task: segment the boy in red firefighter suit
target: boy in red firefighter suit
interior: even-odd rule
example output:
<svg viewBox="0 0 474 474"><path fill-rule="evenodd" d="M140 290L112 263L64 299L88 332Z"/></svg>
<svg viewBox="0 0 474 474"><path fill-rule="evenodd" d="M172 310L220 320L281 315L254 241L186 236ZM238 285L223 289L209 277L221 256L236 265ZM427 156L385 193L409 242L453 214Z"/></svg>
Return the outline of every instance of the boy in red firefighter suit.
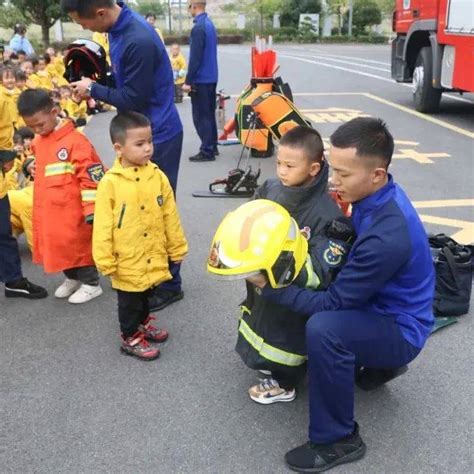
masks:
<svg viewBox="0 0 474 474"><path fill-rule="evenodd" d="M46 89L25 90L19 97L18 108L27 125L35 131L36 137L32 145L32 150L36 160L35 188L33 204L33 262L44 266L45 271L49 273L63 271L67 278L55 293L56 298L67 298L70 303L84 303L102 294L97 270L92 257L92 225L97 185L104 173L104 167L92 145L84 135L74 129L74 125L71 121L58 119L59 110L54 104Z"/></svg>

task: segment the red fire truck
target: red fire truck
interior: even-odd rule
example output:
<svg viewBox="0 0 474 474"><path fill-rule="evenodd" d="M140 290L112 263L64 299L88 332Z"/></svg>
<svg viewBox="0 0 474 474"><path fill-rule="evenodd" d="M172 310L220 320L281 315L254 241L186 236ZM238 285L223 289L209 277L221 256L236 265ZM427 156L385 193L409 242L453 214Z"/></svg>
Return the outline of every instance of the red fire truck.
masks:
<svg viewBox="0 0 474 474"><path fill-rule="evenodd" d="M414 103L417 110L423 112L436 112L439 108L441 94L448 91L461 92L474 92L474 0L397 0L393 16L393 27L396 37L392 44L392 56L391 65L392 77L398 82L412 82Z"/></svg>

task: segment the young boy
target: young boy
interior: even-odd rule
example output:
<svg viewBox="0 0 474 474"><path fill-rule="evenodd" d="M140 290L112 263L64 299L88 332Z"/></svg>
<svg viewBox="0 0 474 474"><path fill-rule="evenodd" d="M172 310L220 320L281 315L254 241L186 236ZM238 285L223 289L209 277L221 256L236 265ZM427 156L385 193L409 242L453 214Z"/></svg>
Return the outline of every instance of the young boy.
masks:
<svg viewBox="0 0 474 474"><path fill-rule="evenodd" d="M47 70L47 61L44 56L40 56L31 60L34 70L34 71L29 77L29 81L33 84L35 88L41 88L49 90L52 90L54 87L53 81L49 74Z"/></svg>
<svg viewBox="0 0 474 474"><path fill-rule="evenodd" d="M309 240L309 252L314 270L320 281L318 289L325 288L342 264L342 259L334 265L330 265L322 256L330 254L325 228L334 220L341 217L340 209L327 193L328 181L328 166L323 157L324 146L320 135L316 130L305 127L296 127L283 136L280 142L277 159L277 171L278 179L268 179L257 191L255 197L272 200L284 206L296 221ZM305 319L283 307L264 300L256 287L247 283L247 298L242 307L242 315L236 349L242 359L250 368L272 372L270 377L249 389L249 397L257 403L268 404L279 402L289 402L295 399L297 385L306 372L305 327ZM264 343L258 349L252 342L257 339ZM302 285L306 286L306 281L302 281Z"/></svg>
<svg viewBox="0 0 474 474"><path fill-rule="evenodd" d="M32 152L36 159L35 187L33 207L33 262L44 266L45 271L49 273L63 271L67 278L54 294L58 298L67 298L70 303L84 303L102 294L98 273L92 258L92 225L97 185L104 173L104 168L95 150L86 137L75 129L72 121L58 119L59 109L55 106L47 91L41 88L23 91L18 100L18 108L26 123L37 135L32 144Z"/></svg>
<svg viewBox="0 0 474 474"><path fill-rule="evenodd" d="M66 112L68 117L72 119L77 126L82 126L86 125L87 121L87 102L83 100L78 102L75 101L72 96L70 86L60 86L60 105L62 110Z"/></svg>
<svg viewBox="0 0 474 474"><path fill-rule="evenodd" d="M18 129L20 127L24 125L23 121L20 116L17 109L17 101L20 94L20 90L16 86L15 70L11 67L5 66L7 67L0 67L0 78L1 80L0 93L4 98L5 101L9 104L8 108L9 120L12 121L14 128Z"/></svg>
<svg viewBox="0 0 474 474"><path fill-rule="evenodd" d="M27 77L25 73L25 72L18 68L15 72L16 87L19 89L20 93L27 88Z"/></svg>
<svg viewBox="0 0 474 474"><path fill-rule="evenodd" d="M183 92L182 87L184 83L187 71L187 67L186 60L181 52L179 44L175 43L171 45L170 52L170 59L174 77L175 90L174 103L183 103Z"/></svg>
<svg viewBox="0 0 474 474"><path fill-rule="evenodd" d="M146 117L136 112L123 112L112 120L110 127L111 140L118 157L99 185L97 196L93 238L93 252L95 261L102 274L111 276L113 286L118 292L118 316L122 335L121 352L145 360L153 360L159 356L160 350L149 345L147 341L162 342L168 338L167 331L155 328L149 315L148 296L151 288L171 278L167 262L180 263L187 253L188 247L180 221L172 189L164 173L154 164L150 162L153 152L151 124Z"/></svg>

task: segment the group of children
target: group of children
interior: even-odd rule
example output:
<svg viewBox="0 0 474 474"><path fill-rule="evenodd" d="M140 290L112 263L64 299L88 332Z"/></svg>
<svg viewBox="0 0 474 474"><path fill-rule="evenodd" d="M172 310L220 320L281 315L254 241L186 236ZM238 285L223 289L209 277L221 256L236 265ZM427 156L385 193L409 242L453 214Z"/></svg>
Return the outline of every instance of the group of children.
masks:
<svg viewBox="0 0 474 474"><path fill-rule="evenodd" d="M147 300L152 289L170 278L169 262L180 263L188 250L171 187L165 175L150 160L153 153L151 127L147 118L135 112L120 113L111 122L110 133L117 159L108 172L86 136L78 131L70 118L76 114L80 104L70 105L71 94L67 86L50 78L51 84L59 86L59 97L52 88L33 85L20 92L13 66L7 64L2 70L2 99L0 103L10 115L10 128L15 129L14 144L18 157L3 169L9 174L13 229L16 235L24 229L33 252L33 262L43 266L46 272L64 272L65 280L55 291L56 298L67 298L70 303L84 303L102 294L98 272L110 276L118 295L118 314L122 337L121 350L145 361L159 357L160 350L148 342L162 342L168 338L167 331L154 327ZM261 298L257 289L250 283L239 326L237 351L249 367L271 373L269 377L249 389L249 395L256 402L265 404L295 399L297 386L305 370L304 319ZM277 156L277 179L267 180L258 190L255 198L271 199L283 205L307 233L313 267L319 269L320 290L326 288L336 273L327 278L320 253L314 251L314 238L342 213L327 192L328 166L324 159L322 141L318 132L310 128L297 127L282 137ZM178 45L172 45L170 58L175 72L176 100L181 101L180 85L184 79L186 66ZM248 336L249 330L282 354L290 354L287 364L284 357L277 361L268 359L264 353L255 348ZM37 72L27 71L27 83L34 74L42 81L41 86L50 85L45 75L52 62L39 58ZM20 65L25 71L26 58Z"/></svg>
<svg viewBox="0 0 474 474"><path fill-rule="evenodd" d="M25 157L19 159L26 181L34 179L34 194L32 186L26 186L33 201L32 223L27 234L33 250L33 262L43 266L46 272L64 272L65 280L55 291L56 298L67 298L70 303L84 303L102 294L98 270L104 275L109 275L118 295L118 312L122 338L120 350L144 360L156 359L160 350L148 343L165 341L169 333L153 326L148 304L151 289L170 278L169 262L180 263L187 252L187 244L180 222L172 190L167 178L150 160L153 153L151 127L147 118L135 112L120 113L112 121L110 127L111 138L117 158L112 168L107 171L87 137L78 131L70 120L61 117L60 110L46 89L29 89L20 94L17 105L20 116L29 128L19 129L15 136L22 136L22 141L16 144L16 150ZM248 283L248 292L239 326L237 351L249 367L270 372L271 376L249 389L250 398L264 404L293 400L297 394L295 390L305 371L304 319L261 298L257 289ZM313 267L319 270L320 289L326 288L329 283L320 253L314 251L316 239L331 222L342 214L327 192L328 180L328 166L323 157L323 143L318 132L310 128L297 127L282 137L277 156L277 179L268 180L259 188L255 197L273 200L283 205L307 234ZM250 329L267 345L291 356L286 364L284 356L276 362L254 347L248 335ZM24 212L13 212L14 228L21 228ZM20 199L13 189L10 193L13 210ZM31 144L32 135L24 132L33 131L36 137Z"/></svg>
<svg viewBox="0 0 474 474"><path fill-rule="evenodd" d="M47 273L63 271L65 279L55 292L55 297L77 304L87 302L102 294L98 270L112 278L112 285L118 292L121 351L144 360L152 360L159 356L160 350L148 342L162 342L168 338L167 331L154 327L148 307L148 299L151 289L170 279L169 262L180 263L187 252L187 243L180 223L173 192L166 176L151 161L153 149L150 121L142 115L134 112L119 113L112 121L110 128L111 137L117 156L114 166L107 172L94 148L85 135L78 131L71 120L61 117L60 110L47 90L39 88L24 90L19 96L17 106L21 118L36 136L29 147L33 159L25 173L34 180L32 215L32 240L33 262L42 266ZM12 167L13 160L2 160L2 183Z"/></svg>

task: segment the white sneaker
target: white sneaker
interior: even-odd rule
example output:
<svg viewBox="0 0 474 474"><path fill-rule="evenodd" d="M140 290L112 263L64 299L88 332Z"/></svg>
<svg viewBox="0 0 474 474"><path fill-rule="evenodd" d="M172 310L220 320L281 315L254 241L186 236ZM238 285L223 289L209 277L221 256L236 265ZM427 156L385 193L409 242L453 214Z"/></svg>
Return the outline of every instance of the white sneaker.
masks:
<svg viewBox="0 0 474 474"><path fill-rule="evenodd" d="M258 372L266 376L271 376L272 374L272 372L268 370L258 370Z"/></svg>
<svg viewBox="0 0 474 474"><path fill-rule="evenodd" d="M81 286L81 282L77 280L66 278L64 282L56 289L55 293L55 297L58 298L66 298L72 295Z"/></svg>
<svg viewBox="0 0 474 474"><path fill-rule="evenodd" d="M270 404L278 402L292 402L296 397L296 389L286 390L280 387L277 381L271 378L268 378L261 381L261 383L251 387L248 391L250 398L254 401L260 404Z"/></svg>
<svg viewBox="0 0 474 474"><path fill-rule="evenodd" d="M94 286L83 284L81 284L78 290L69 297L68 302L74 304L81 304L89 301L101 295L102 295L103 291L100 285Z"/></svg>

